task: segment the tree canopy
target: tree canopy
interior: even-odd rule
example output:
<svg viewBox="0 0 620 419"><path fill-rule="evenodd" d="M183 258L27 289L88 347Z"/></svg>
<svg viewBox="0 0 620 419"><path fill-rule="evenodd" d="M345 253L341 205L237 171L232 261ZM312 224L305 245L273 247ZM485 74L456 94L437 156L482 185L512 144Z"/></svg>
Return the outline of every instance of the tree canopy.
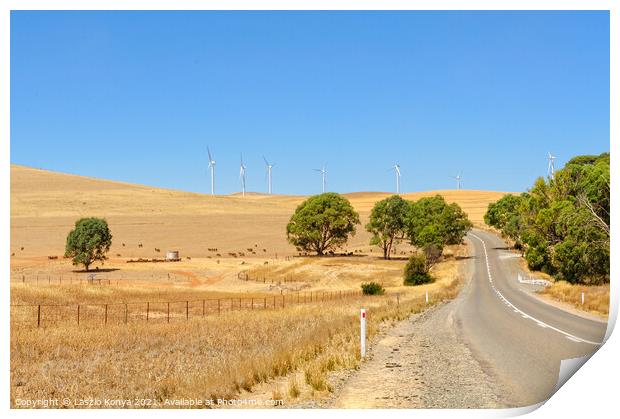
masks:
<svg viewBox="0 0 620 419"><path fill-rule="evenodd" d="M382 247L384 259L389 259L394 245L404 237L407 217L410 203L396 194L376 203L373 208L370 215L366 230L372 234L370 244Z"/></svg>
<svg viewBox="0 0 620 419"><path fill-rule="evenodd" d="M423 250L426 258L426 271L440 259L443 249L447 245L460 244L472 225L464 211L455 203L449 204L439 195L432 197L422 198L410 204L406 225L406 234L411 244Z"/></svg>
<svg viewBox="0 0 620 419"><path fill-rule="evenodd" d="M74 265L84 264L86 270L88 271L91 264L97 261L103 261L107 259L106 254L109 250L112 242L112 235L110 231L106 220L98 218L83 218L76 221L74 229L67 235L65 254L66 257L71 257Z"/></svg>
<svg viewBox="0 0 620 419"><path fill-rule="evenodd" d="M456 203L448 204L441 195L437 195L433 197L422 198L412 203L409 209L406 225L406 233L412 244L420 248L423 248L431 244L441 249L446 245L456 244L460 244L472 225L467 216L460 207Z"/></svg>
<svg viewBox="0 0 620 419"><path fill-rule="evenodd" d="M505 196L497 202L490 204L485 217L486 223L500 230L502 234L512 239L517 246L523 247L526 260L530 268L542 271L573 283L603 283L609 281L610 231L610 153L604 153L598 156L578 156L570 160L565 167L555 173L553 178L538 178L530 190L518 196Z"/></svg>
<svg viewBox="0 0 620 419"><path fill-rule="evenodd" d="M324 193L309 198L298 206L286 228L288 241L301 251L309 251L314 252L318 255L322 255L346 244L349 236L355 235L356 225L360 223L359 216L347 199L336 193Z"/></svg>

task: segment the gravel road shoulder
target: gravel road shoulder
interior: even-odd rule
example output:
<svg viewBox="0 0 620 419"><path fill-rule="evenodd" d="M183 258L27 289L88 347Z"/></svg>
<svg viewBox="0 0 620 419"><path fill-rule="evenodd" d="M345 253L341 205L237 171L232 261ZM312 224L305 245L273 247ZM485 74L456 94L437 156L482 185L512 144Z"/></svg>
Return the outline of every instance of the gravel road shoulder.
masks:
<svg viewBox="0 0 620 419"><path fill-rule="evenodd" d="M497 408L506 407L511 404L506 395L510 393L493 374L492 369L477 360L460 336L455 313L467 290L467 283L461 294L455 300L439 305L407 319L386 331L374 344L368 358L359 369L348 376L335 390L333 397L325 407L342 408ZM466 278L471 279L471 269L467 269Z"/></svg>

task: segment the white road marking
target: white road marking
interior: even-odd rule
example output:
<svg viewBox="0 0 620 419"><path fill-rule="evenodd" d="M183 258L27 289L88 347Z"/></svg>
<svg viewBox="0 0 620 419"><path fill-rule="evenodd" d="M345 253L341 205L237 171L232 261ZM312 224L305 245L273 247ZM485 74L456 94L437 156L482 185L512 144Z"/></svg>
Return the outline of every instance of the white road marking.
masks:
<svg viewBox="0 0 620 419"><path fill-rule="evenodd" d="M481 238L470 232L471 235L482 243L485 254L485 258L487 261L487 274L491 286L498 296L506 305L514 309L514 311L522 315L522 317L535 321L539 326L553 330L565 336L566 338L575 342L591 344L592 345L602 345L602 342L595 342L580 338L562 330L552 326L531 316L519 309L506 299L494 285L488 261L488 254L485 242Z"/></svg>

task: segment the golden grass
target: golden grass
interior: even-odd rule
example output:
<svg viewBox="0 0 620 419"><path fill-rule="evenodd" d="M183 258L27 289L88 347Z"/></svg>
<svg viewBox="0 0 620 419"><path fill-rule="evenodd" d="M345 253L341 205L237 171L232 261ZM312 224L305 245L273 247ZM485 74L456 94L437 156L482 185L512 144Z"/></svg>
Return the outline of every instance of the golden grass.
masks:
<svg viewBox="0 0 620 419"><path fill-rule="evenodd" d="M449 259L436 268L437 282L426 287L396 287L384 296L351 298L342 301L289 306L276 310L237 311L204 318L149 323L135 322L124 325L75 326L74 322L41 328L11 325L11 402L14 407L16 399L66 398L127 399L153 399L160 403L177 398L230 399L251 391L260 384L267 385L276 377L290 377L289 385L271 387L266 396L270 399L274 394L292 401L320 397L331 390L326 376L333 370L356 367L359 362L359 307L368 308L368 337L373 338L382 321L402 319L425 308L423 293L432 286L431 303L454 297L459 287L458 261ZM184 295L189 290L167 288L160 290L90 287L45 287L41 289L29 286L13 285L12 301L75 301L86 298L92 301L107 301L111 298L134 298L158 295L164 299ZM400 306L395 304L394 290L400 291Z"/></svg>
<svg viewBox="0 0 620 419"><path fill-rule="evenodd" d="M578 309L599 314L605 316L609 315L610 293L610 284L598 286L590 285L576 285L563 281L558 281L540 291L541 295L546 296L558 301L569 304ZM584 305L581 304L581 296L584 292Z"/></svg>

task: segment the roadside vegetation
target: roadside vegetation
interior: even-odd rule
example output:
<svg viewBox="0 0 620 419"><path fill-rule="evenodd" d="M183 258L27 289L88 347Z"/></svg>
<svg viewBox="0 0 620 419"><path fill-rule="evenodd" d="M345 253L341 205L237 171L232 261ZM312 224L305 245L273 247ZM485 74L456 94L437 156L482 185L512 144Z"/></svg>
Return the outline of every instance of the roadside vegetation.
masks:
<svg viewBox="0 0 620 419"><path fill-rule="evenodd" d="M530 269L538 270L573 284L604 284L610 281L610 156L608 152L597 156L579 156L572 159L550 179L539 178L530 190L518 196L508 195L490 205L484 219L487 224L501 231L504 236L512 239L517 249L521 249Z"/></svg>
<svg viewBox="0 0 620 419"><path fill-rule="evenodd" d="M609 303L610 259L610 153L604 153L597 156L576 156L552 177L537 179L531 190L520 195L507 195L489 206L484 218L485 222L514 243L514 247L522 252L529 269L543 272L558 281L541 292L554 299L568 303L579 308L604 314L608 313ZM587 296L581 305L581 292Z"/></svg>

